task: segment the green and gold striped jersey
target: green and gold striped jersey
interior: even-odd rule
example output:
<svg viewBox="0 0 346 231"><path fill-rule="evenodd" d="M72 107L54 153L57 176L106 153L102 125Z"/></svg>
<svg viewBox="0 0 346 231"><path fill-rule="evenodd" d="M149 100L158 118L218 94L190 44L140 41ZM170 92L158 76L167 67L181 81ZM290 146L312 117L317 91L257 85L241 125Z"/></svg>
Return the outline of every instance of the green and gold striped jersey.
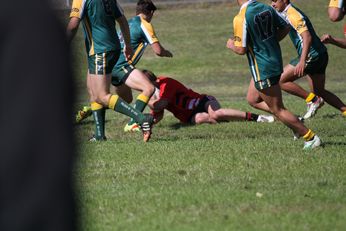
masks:
<svg viewBox="0 0 346 231"><path fill-rule="evenodd" d="M134 54L131 60L127 61L123 53L120 56L116 65L116 67L122 66L125 64L130 63L128 64L136 65L140 59L143 54L146 47L150 44L152 44L156 42L159 42L158 38L157 38L153 27L151 23L147 22L146 20L139 16L136 16L128 20L130 30L131 42L131 47L133 48ZM122 36L120 31L119 33L119 37L121 42L121 46L123 49L124 45Z"/></svg>
<svg viewBox="0 0 346 231"><path fill-rule="evenodd" d="M304 44L301 35L303 32L308 31L310 32L312 38L312 42L311 46L309 50L308 58L312 60L317 57L321 54L325 53L327 50L324 44L320 40L315 31L309 19L303 12L293 5L289 4L282 13L280 13L291 26L291 31L290 29L289 35L293 43L297 50L299 57L302 53L303 46Z"/></svg>
<svg viewBox="0 0 346 231"><path fill-rule="evenodd" d="M116 0L73 0L71 14L70 12L70 17L76 17L81 19L83 25L86 49L89 56L99 53L104 53L110 51L116 51L120 50L120 45L119 40L117 36L115 24L115 20L123 15L123 11L118 4Z"/></svg>
<svg viewBox="0 0 346 231"><path fill-rule="evenodd" d="M287 24L276 12L272 7L254 0L251 0L243 4L238 14L233 20L234 36L234 46L247 48L247 55L251 73L255 81L256 82L273 77L280 76L283 70L282 57L280 46L276 34L278 29L287 26Z"/></svg>

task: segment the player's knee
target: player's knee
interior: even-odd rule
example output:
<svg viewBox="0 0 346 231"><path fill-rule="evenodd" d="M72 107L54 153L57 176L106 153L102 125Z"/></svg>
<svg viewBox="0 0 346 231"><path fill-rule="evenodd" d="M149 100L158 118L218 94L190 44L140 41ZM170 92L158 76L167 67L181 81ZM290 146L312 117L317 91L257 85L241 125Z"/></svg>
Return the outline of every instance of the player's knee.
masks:
<svg viewBox="0 0 346 231"><path fill-rule="evenodd" d="M256 107L257 101L252 97L248 95L247 97L247 101L250 106L255 107Z"/></svg>
<svg viewBox="0 0 346 231"><path fill-rule="evenodd" d="M148 96L149 97L150 97L154 94L155 90L155 89L154 85L150 83L151 84L146 84L146 85L143 91L143 94Z"/></svg>

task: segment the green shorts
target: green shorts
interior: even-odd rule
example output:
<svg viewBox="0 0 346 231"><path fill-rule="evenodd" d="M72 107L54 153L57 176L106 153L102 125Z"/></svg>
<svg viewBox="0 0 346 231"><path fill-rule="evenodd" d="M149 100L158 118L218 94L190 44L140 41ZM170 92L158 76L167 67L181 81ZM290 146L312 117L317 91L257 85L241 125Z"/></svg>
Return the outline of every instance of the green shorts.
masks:
<svg viewBox="0 0 346 231"><path fill-rule="evenodd" d="M271 88L270 87L275 85L279 83L280 79L280 76L274 76L276 77L272 77L258 81L254 80L255 88L258 90L262 90L267 88Z"/></svg>
<svg viewBox="0 0 346 231"><path fill-rule="evenodd" d="M314 58L309 60L306 62L306 66L304 72L306 74L311 74L309 75L318 74L325 74L328 63L329 58L328 56L328 52L326 52ZM295 66L299 63L300 57L300 56L293 59L290 62L291 65Z"/></svg>
<svg viewBox="0 0 346 231"><path fill-rule="evenodd" d="M90 56L88 56L88 66L89 72L90 74L103 75L110 74L119 57L120 53L121 52L112 51L110 52L100 53Z"/></svg>
<svg viewBox="0 0 346 231"><path fill-rule="evenodd" d="M127 64L119 66L115 65L112 71L112 85L117 86L119 86L125 83L127 79L130 74L135 68L133 65L127 63Z"/></svg>

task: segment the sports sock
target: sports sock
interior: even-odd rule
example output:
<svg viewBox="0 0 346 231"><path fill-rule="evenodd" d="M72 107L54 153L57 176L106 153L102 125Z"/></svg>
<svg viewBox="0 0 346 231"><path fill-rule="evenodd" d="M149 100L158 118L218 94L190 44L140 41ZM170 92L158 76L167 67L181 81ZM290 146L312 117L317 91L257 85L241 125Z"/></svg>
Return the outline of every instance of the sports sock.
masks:
<svg viewBox="0 0 346 231"><path fill-rule="evenodd" d="M140 112L144 112L143 111L149 101L150 98L142 94L139 94L137 98L135 103L134 108L140 111ZM132 117L130 121L129 121L128 125L131 125L136 122L134 120Z"/></svg>
<svg viewBox="0 0 346 231"><path fill-rule="evenodd" d="M305 141L309 141L313 139L315 135L314 131L313 133L311 129L309 129L309 130L303 137Z"/></svg>
<svg viewBox="0 0 346 231"><path fill-rule="evenodd" d="M312 93L309 93L308 97L305 99L306 103L313 102L315 102L318 98L315 94L311 92Z"/></svg>
<svg viewBox="0 0 346 231"><path fill-rule="evenodd" d="M142 123L145 118L145 117L141 112L134 108L122 99L117 95L111 95L108 105L109 108L114 110L115 111L128 116L133 119L140 124L142 124Z"/></svg>
<svg viewBox="0 0 346 231"><path fill-rule="evenodd" d="M245 120L248 121L252 121L256 122L259 116L260 115L254 114L256 113L246 112L246 115Z"/></svg>
<svg viewBox="0 0 346 231"><path fill-rule="evenodd" d="M105 109L102 105L95 102L92 102L91 104L91 108L93 116L95 123L95 136L96 140L100 140L104 139L105 135Z"/></svg>

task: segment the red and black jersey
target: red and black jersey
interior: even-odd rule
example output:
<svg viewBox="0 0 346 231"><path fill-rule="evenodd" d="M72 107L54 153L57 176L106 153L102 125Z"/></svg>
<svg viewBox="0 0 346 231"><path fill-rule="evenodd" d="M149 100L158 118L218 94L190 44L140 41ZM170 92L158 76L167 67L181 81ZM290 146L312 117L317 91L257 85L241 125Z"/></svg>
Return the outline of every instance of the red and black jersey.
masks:
<svg viewBox="0 0 346 231"><path fill-rule="evenodd" d="M157 80L158 85L159 83L160 95L160 99L164 99L168 101L168 105L166 109L175 115L174 116L184 123L188 123L192 115L194 110L198 105L200 101L204 96L191 90L186 87L181 83L171 78L167 77L160 76Z"/></svg>

